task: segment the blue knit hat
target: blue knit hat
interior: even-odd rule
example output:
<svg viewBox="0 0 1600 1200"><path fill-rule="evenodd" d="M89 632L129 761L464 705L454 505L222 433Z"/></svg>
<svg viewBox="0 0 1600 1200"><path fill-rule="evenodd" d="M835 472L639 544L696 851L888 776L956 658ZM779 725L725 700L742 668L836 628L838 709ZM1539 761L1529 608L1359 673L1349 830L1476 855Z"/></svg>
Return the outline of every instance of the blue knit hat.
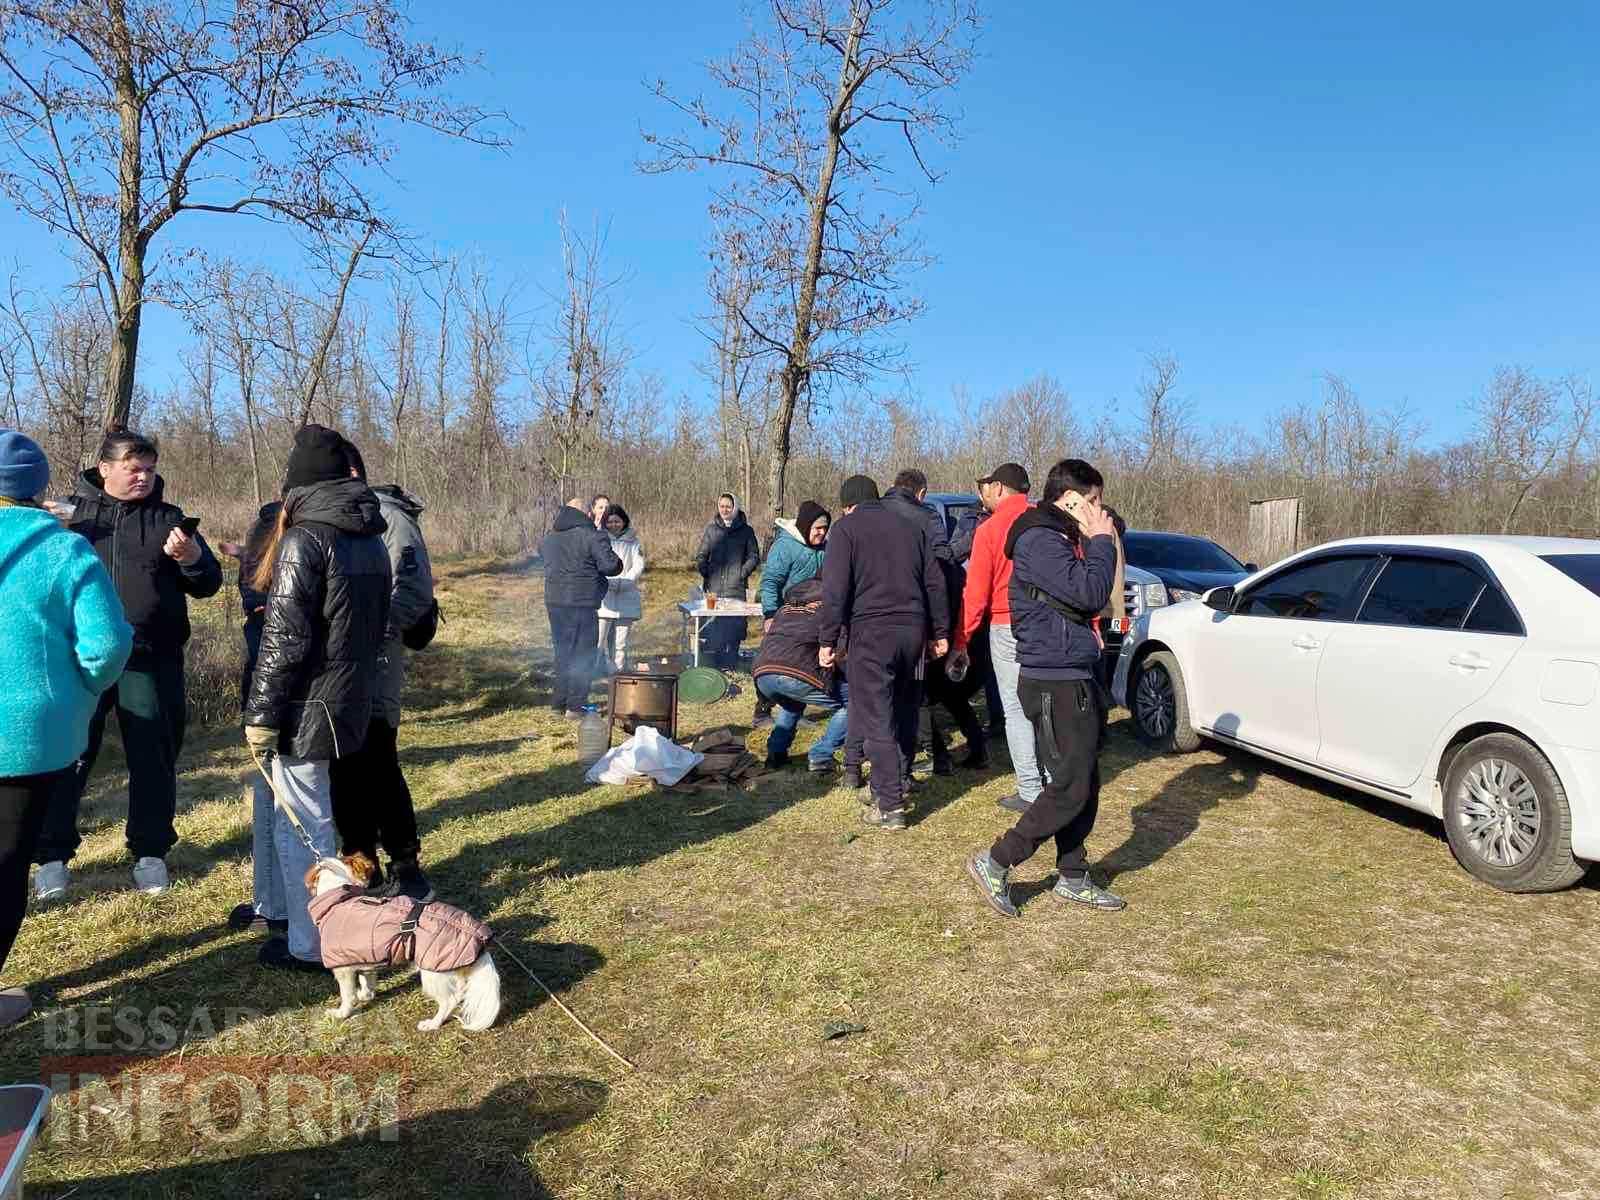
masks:
<svg viewBox="0 0 1600 1200"><path fill-rule="evenodd" d="M44 491L49 483L49 464L46 456L38 444L22 433L12 430L0 430L0 496L15 500L31 500Z"/></svg>

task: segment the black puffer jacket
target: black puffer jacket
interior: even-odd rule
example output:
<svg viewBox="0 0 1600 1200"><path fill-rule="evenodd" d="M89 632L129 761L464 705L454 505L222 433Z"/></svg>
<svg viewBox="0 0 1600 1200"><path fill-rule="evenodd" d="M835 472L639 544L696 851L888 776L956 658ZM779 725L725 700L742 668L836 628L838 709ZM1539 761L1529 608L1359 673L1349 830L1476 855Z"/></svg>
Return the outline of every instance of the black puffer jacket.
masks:
<svg viewBox="0 0 1600 1200"><path fill-rule="evenodd" d="M201 556L192 566L182 566L163 552L166 539L185 517L181 509L163 501L164 482L158 475L150 496L138 501L121 501L106 495L98 469L90 469L81 474L69 527L89 540L110 575L135 636L130 667L179 653L191 637L186 598L205 599L215 594L222 585L222 568L203 538L197 535Z"/></svg>
<svg viewBox="0 0 1600 1200"><path fill-rule="evenodd" d="M742 511L736 511L731 521L725 524L719 514L706 526L695 562L705 591L741 601L745 598L749 580L760 564L760 550L757 538Z"/></svg>
<svg viewBox="0 0 1600 1200"><path fill-rule="evenodd" d="M385 528L377 498L366 484L353 478L293 488L284 499L290 523L279 544L258 659L252 676L244 724L280 729L280 751L302 759L333 760L361 749L373 710L378 658L384 638L391 592L390 559L380 536Z"/></svg>
<svg viewBox="0 0 1600 1200"><path fill-rule="evenodd" d="M567 504L557 515L551 531L542 541L540 550L545 572L545 602L547 607L578 607L598 610L608 591L608 578L622 573L623 563L612 549L609 535L596 527L588 514Z"/></svg>

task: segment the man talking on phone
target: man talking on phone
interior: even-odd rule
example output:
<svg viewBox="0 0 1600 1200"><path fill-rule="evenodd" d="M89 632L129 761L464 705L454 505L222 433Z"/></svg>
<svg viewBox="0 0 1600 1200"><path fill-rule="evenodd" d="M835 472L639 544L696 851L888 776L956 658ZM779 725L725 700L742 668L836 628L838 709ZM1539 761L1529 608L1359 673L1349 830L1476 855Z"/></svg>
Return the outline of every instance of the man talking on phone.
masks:
<svg viewBox="0 0 1600 1200"><path fill-rule="evenodd" d="M104 693L92 719L85 753L51 798L37 850L36 898L46 902L66 895L68 866L78 847L77 817L85 785L100 748L108 715L115 708L129 772L126 840L132 858L134 887L151 895L165 891L169 883L165 857L175 843L176 763L186 729L184 649L190 635L187 598L205 599L217 593L223 580L220 565L198 532L198 522L164 500L155 444L139 434L119 430L105 435L97 465L82 473L70 512L62 516L69 528L87 538L110 574L134 634L134 651L120 680Z"/></svg>
<svg viewBox="0 0 1600 1200"><path fill-rule="evenodd" d="M1049 472L1040 505L1019 515L1006 538L1004 552L1012 562L1009 602L1019 668L1018 697L1033 730L1038 762L1047 780L1035 801L992 847L968 860L968 872L990 906L1009 918L1019 915L1009 892L1009 871L1029 859L1047 840L1055 840L1057 877L1052 895L1063 902L1099 911L1120 911L1126 902L1090 880L1085 843L1097 816L1100 786L1099 756L1106 726L1106 701L1095 675L1101 648L1091 623L1110 599L1117 563L1116 526L1111 516L1097 501L1100 474L1082 459L1058 461Z"/></svg>

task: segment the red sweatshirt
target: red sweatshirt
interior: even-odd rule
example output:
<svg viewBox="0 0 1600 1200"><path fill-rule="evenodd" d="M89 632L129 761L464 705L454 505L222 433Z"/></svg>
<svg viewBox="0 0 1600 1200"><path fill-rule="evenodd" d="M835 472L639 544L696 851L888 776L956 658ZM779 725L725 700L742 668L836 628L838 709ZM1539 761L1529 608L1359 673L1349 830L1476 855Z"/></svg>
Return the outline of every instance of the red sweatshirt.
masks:
<svg viewBox="0 0 1600 1200"><path fill-rule="evenodd" d="M1007 497L977 529L968 563L963 602L963 620L955 639L956 649L965 649L986 619L992 624L1011 624L1009 592L1013 563L1004 553L1006 541L1014 523L1028 508L1028 496L1019 494Z"/></svg>

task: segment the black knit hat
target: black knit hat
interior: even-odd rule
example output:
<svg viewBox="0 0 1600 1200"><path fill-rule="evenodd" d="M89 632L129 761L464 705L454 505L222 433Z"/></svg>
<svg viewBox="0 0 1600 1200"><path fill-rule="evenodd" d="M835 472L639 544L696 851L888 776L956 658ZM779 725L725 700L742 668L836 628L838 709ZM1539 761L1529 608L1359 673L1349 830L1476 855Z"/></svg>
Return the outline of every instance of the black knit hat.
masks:
<svg viewBox="0 0 1600 1200"><path fill-rule="evenodd" d="M847 509L866 502L878 500L880 495L878 487L874 480L864 475L854 475L847 479L841 487L840 496L841 505Z"/></svg>
<svg viewBox="0 0 1600 1200"><path fill-rule="evenodd" d="M312 484L349 478L351 465L347 452L347 442L337 431L315 424L307 424L298 431L288 461L283 487L284 494L294 489Z"/></svg>
<svg viewBox="0 0 1600 1200"><path fill-rule="evenodd" d="M809 538L813 527L818 519L828 519L831 523L831 514L817 502L808 500L802 503L799 507L796 522L796 527L803 541L809 542Z"/></svg>

